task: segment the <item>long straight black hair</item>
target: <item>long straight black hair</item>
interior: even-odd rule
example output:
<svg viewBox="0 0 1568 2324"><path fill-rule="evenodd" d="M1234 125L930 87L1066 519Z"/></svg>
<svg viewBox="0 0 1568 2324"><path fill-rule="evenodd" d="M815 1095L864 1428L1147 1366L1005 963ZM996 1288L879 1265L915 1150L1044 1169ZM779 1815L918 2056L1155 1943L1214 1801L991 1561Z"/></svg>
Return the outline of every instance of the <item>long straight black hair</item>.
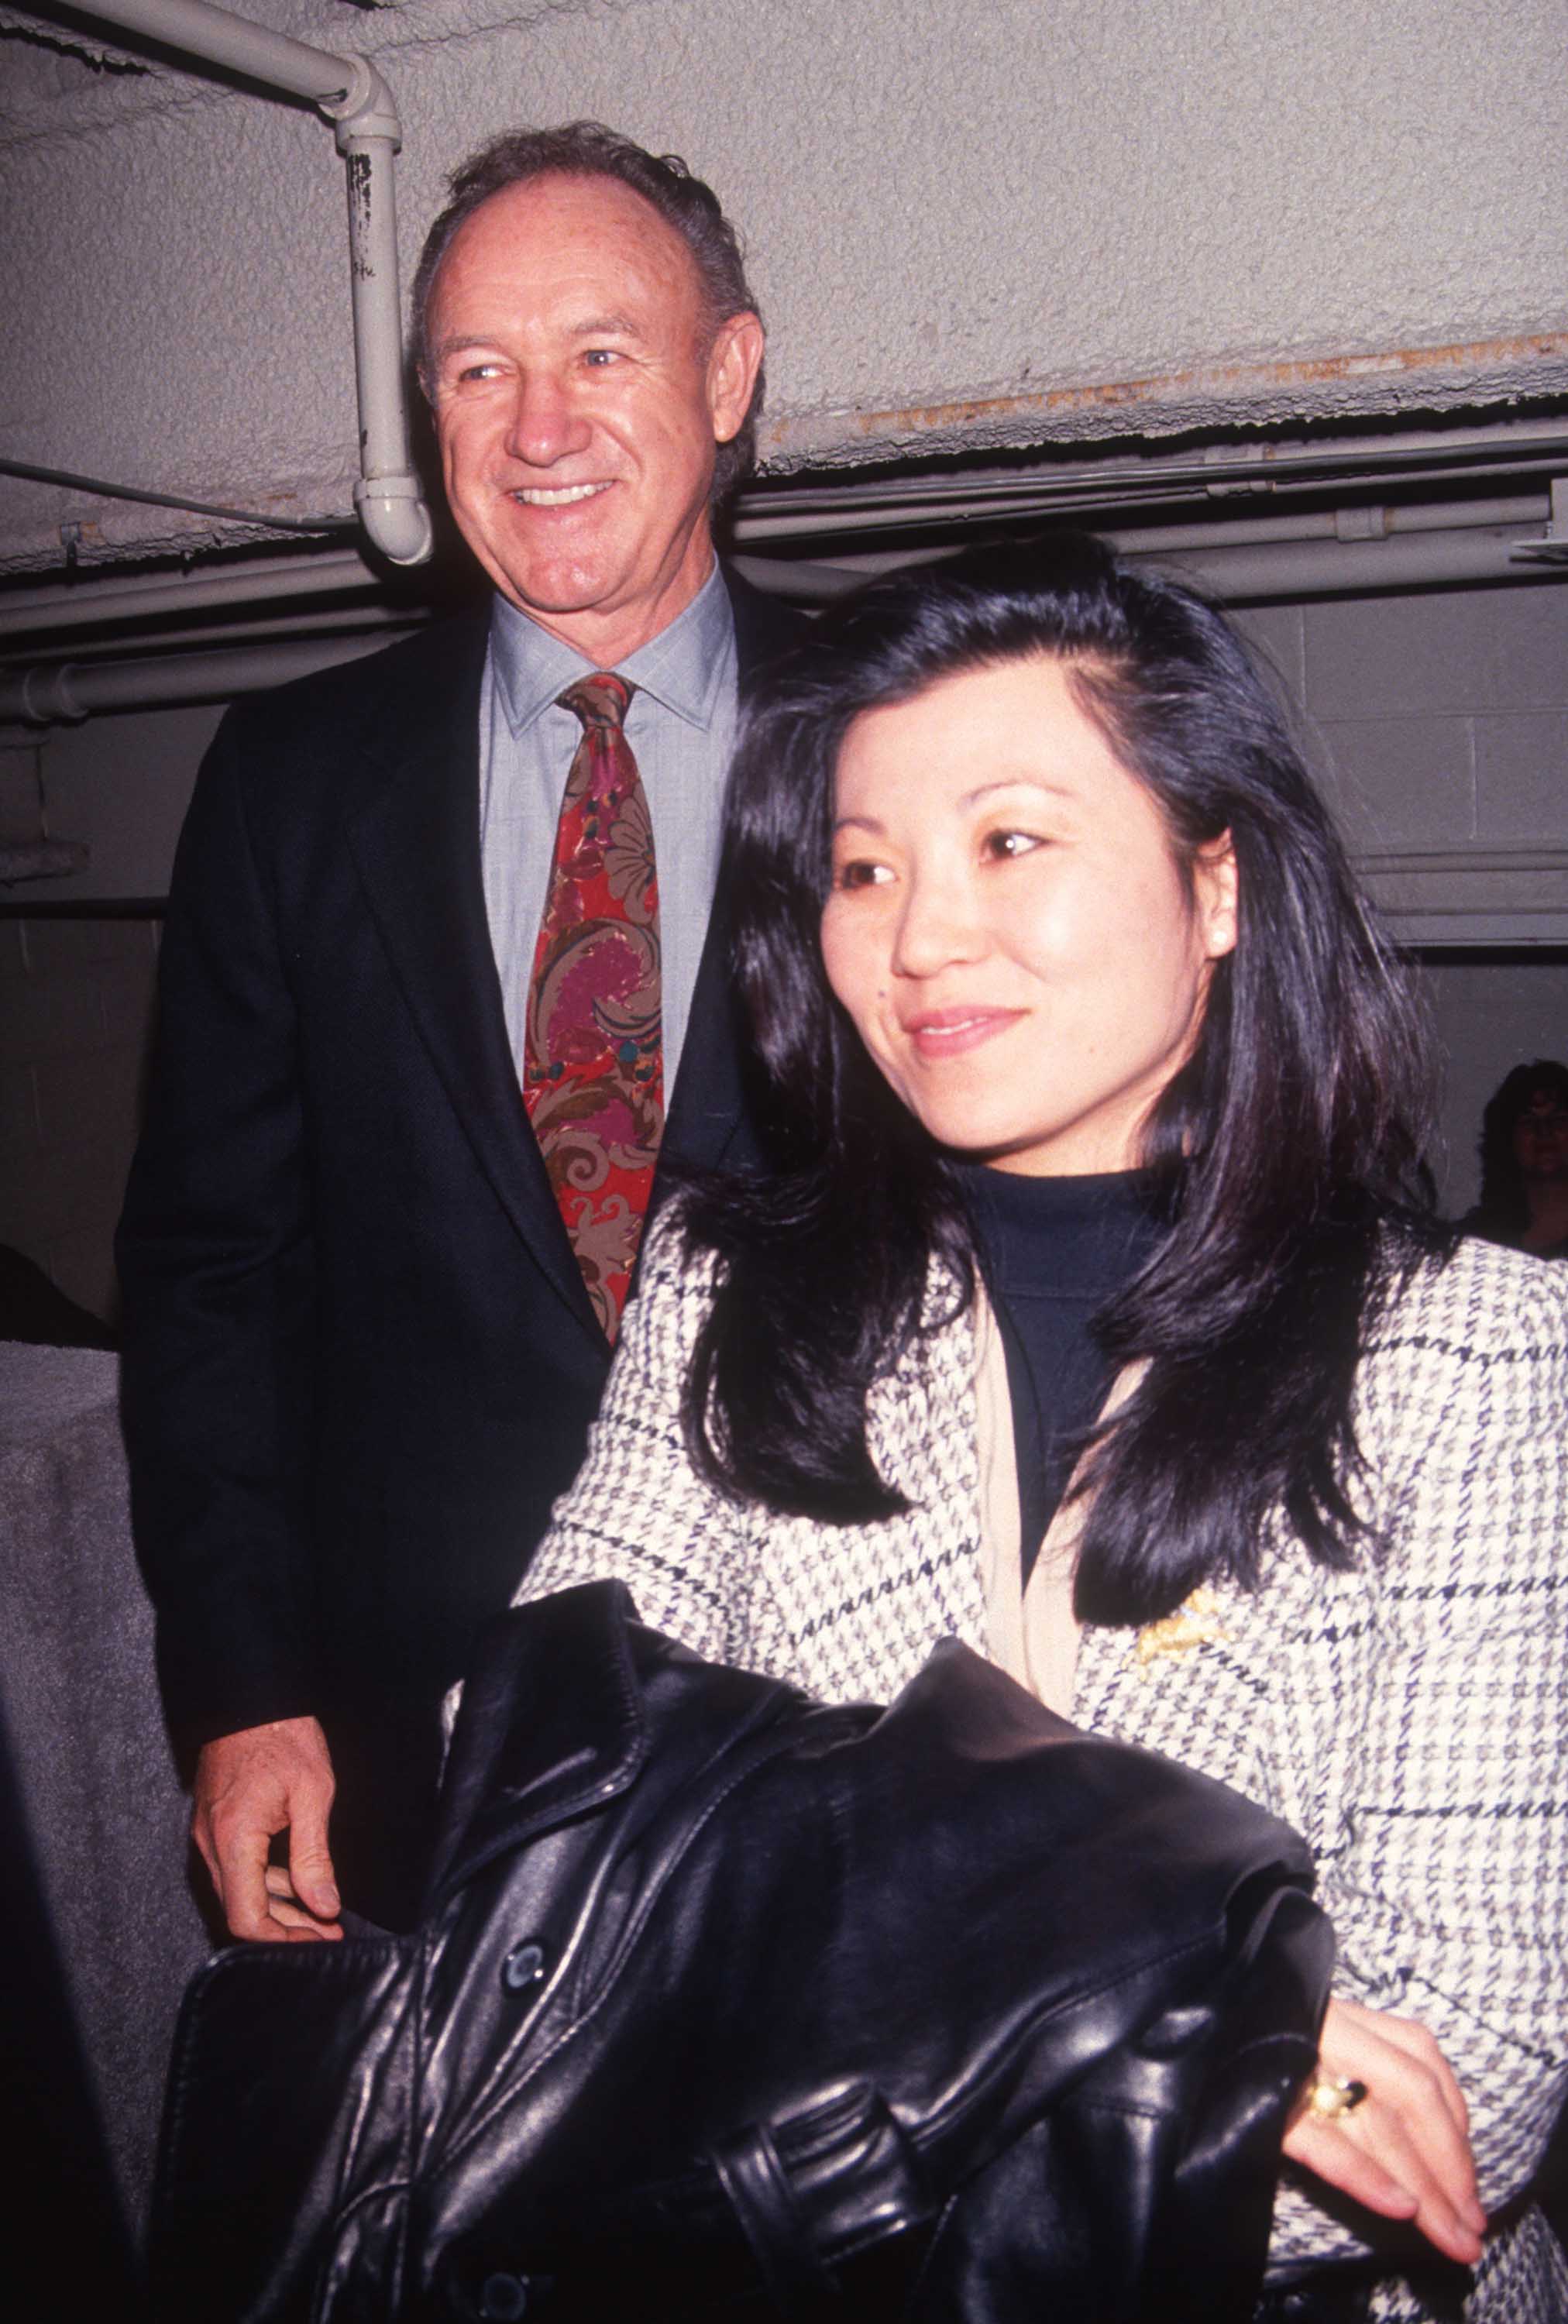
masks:
<svg viewBox="0 0 1568 2324"><path fill-rule="evenodd" d="M975 1292L971 1232L952 1161L889 1091L826 982L818 927L829 886L835 768L849 724L866 710L913 700L945 678L1046 656L1065 662L1076 701L1160 808L1179 866L1229 831L1239 872L1236 949L1214 964L1196 1047L1151 1110L1142 1148L1168 1229L1140 1276L1096 1318L1096 1334L1117 1362L1148 1360L1141 1385L1092 1452L1075 1599L1083 1619L1137 1623L1167 1613L1201 1581L1223 1573L1254 1584L1268 1514L1280 1510L1318 1562L1351 1563L1367 1530L1354 1501L1353 1377L1370 1323L1396 1275L1442 1243L1422 1157L1430 1089L1419 1014L1360 901L1341 846L1275 700L1222 616L1172 581L1133 572L1089 536L1058 535L897 575L833 610L752 710L733 776L724 878L733 918L736 967L766 1078L779 1175L702 1189L685 1209L687 1248L717 1253L719 1286L686 1385L686 1430L703 1472L733 1495L835 1523L871 1522L908 1506L877 1471L866 1442L866 1392L917 1335L952 1321Z"/></svg>
<svg viewBox="0 0 1568 2324"><path fill-rule="evenodd" d="M1511 1069L1484 1108L1479 1149L1480 1177L1478 1204L1470 1225L1511 1241L1523 1235L1531 1220L1523 1171L1514 1149L1514 1132L1538 1094L1545 1094L1557 1106L1568 1109L1568 1066L1554 1059L1538 1058Z"/></svg>

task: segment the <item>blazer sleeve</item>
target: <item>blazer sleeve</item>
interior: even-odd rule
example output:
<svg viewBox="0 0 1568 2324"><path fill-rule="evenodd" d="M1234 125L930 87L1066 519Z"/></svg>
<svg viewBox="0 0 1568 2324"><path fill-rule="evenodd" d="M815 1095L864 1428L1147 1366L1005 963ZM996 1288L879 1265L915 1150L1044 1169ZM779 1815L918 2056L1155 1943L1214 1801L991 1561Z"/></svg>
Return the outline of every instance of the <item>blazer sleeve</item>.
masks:
<svg viewBox="0 0 1568 2324"><path fill-rule="evenodd" d="M116 1248L124 1299L124 1405L138 1549L157 1613L159 1666L171 1731L187 1749L224 1732L312 1710L307 1510L314 1309L314 1262L293 1001L270 891L246 811L249 710L229 713L204 764L178 850L161 958L160 1011L143 1133L132 1170Z"/></svg>
<svg viewBox="0 0 1568 2324"><path fill-rule="evenodd" d="M1482 2204L1495 2209L1530 2181L1568 2089L1568 1271L1468 1243L1446 1268L1390 1307L1366 1362L1360 1435L1386 1545L1360 1614L1294 1642L1299 1669L1335 1674L1331 1712L1316 1738L1328 1809L1318 1832L1320 1897L1338 1936L1337 1991L1424 2022L1442 2046L1467 2098ZM1279 2226L1322 2251L1323 2228L1284 2203Z"/></svg>
<svg viewBox="0 0 1568 2324"><path fill-rule="evenodd" d="M676 1638L706 1659L748 1665L752 1662L751 1606L754 1576L745 1512L697 1474L680 1421L685 1375L713 1294L712 1264L685 1258L676 1216L668 1210L650 1229L635 1295L629 1302L599 1416L590 1430L586 1461L574 1484L556 1505L551 1523L512 1601L521 1604L585 1582L615 1577L627 1582L641 1621Z"/></svg>

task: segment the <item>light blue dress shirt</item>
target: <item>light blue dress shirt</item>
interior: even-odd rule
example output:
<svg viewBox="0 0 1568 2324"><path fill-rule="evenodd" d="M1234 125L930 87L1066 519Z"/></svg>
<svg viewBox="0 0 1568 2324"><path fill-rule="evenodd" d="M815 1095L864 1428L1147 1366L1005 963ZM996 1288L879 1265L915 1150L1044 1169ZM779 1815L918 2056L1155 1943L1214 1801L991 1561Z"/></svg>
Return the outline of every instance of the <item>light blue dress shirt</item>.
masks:
<svg viewBox="0 0 1568 2324"><path fill-rule="evenodd" d="M614 667L635 687L623 726L644 785L653 827L661 936L664 1087L668 1104L680 1058L716 880L724 785L737 727L737 660L732 610L718 567L669 628ZM480 705L480 831L484 898L511 1046L521 1082L525 1052L527 999L565 781L583 729L575 714L558 706L558 695L596 667L497 595L493 606Z"/></svg>

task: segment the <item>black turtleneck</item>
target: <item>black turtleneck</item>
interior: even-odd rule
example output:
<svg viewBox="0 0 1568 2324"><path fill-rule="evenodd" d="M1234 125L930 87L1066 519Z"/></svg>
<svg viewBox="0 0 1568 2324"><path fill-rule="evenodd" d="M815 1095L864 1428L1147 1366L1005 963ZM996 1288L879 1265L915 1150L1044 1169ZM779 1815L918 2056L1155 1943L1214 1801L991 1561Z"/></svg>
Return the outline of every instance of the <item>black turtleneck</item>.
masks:
<svg viewBox="0 0 1568 2324"><path fill-rule="evenodd" d="M1162 1237L1149 1174L1132 1172L1082 1176L1032 1176L971 1164L962 1173L982 1270L1005 1345L1019 1473L1024 1583L1116 1370L1090 1333L1091 1321L1141 1269Z"/></svg>

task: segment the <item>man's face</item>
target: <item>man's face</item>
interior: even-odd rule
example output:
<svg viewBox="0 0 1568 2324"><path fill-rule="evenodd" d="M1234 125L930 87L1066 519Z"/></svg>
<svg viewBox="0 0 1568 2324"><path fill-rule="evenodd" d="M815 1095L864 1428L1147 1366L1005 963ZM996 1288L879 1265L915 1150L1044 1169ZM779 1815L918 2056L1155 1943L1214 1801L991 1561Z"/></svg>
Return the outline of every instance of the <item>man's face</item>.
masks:
<svg viewBox="0 0 1568 2324"><path fill-rule="evenodd" d="M685 242L638 193L614 179L551 175L505 190L488 200L460 226L439 265L429 311L430 391L448 501L464 536L496 586L511 602L600 666L610 666L663 629L690 601L712 567L708 501L715 448L742 425L761 352L761 327L754 314L730 318L709 346L699 278Z"/></svg>

